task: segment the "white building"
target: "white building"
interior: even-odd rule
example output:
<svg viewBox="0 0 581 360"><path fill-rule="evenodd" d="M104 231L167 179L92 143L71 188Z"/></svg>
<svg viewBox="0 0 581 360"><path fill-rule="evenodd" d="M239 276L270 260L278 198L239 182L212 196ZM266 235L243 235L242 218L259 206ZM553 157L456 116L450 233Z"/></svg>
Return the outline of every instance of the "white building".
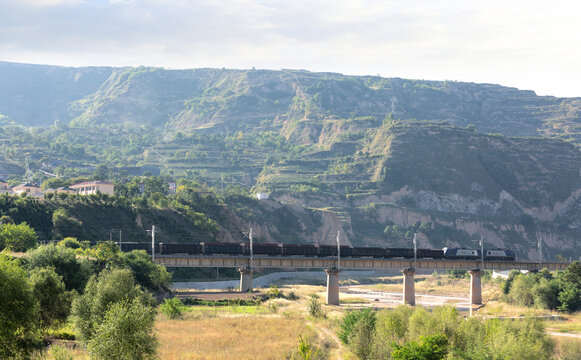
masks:
<svg viewBox="0 0 581 360"><path fill-rule="evenodd" d="M106 181L86 181L88 182L83 182L75 184L70 186L70 188L76 190L79 195L88 195L100 193L110 195L110 196L114 195L114 184L110 182Z"/></svg>
<svg viewBox="0 0 581 360"><path fill-rule="evenodd" d="M258 200L262 200L267 199L269 198L269 194L267 193L257 193L256 196Z"/></svg>

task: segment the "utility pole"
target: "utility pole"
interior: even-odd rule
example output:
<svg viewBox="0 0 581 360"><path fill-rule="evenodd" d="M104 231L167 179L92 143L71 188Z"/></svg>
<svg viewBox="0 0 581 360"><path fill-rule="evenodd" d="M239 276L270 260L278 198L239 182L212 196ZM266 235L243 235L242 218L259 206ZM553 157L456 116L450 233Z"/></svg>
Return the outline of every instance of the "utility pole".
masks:
<svg viewBox="0 0 581 360"><path fill-rule="evenodd" d="M122 252L122 231L123 230L119 229L119 247Z"/></svg>
<svg viewBox="0 0 581 360"><path fill-rule="evenodd" d="M251 227L249 231L250 249L250 270L253 270L253 230Z"/></svg>
<svg viewBox="0 0 581 360"><path fill-rule="evenodd" d="M539 270L542 269L542 262L543 258L542 251L542 239L539 235L538 242L538 254L539 268L540 266Z"/></svg>
<svg viewBox="0 0 581 360"><path fill-rule="evenodd" d="M414 269L417 269L417 233L414 233L413 239L414 253Z"/></svg>
<svg viewBox="0 0 581 360"><path fill-rule="evenodd" d="M481 271L484 271L484 259L483 242L483 238L481 235L480 239L479 244L481 248Z"/></svg>
<svg viewBox="0 0 581 360"><path fill-rule="evenodd" d="M156 229L155 225L152 225L151 235L152 237L152 252L151 257L152 255L152 261L155 262L155 229Z"/></svg>
<svg viewBox="0 0 581 360"><path fill-rule="evenodd" d="M109 241L112 242L112 233L114 229L110 229L110 236Z"/></svg>
<svg viewBox="0 0 581 360"><path fill-rule="evenodd" d="M337 235L336 240L337 244L338 256L337 270L341 271L340 270L340 231L337 231Z"/></svg>

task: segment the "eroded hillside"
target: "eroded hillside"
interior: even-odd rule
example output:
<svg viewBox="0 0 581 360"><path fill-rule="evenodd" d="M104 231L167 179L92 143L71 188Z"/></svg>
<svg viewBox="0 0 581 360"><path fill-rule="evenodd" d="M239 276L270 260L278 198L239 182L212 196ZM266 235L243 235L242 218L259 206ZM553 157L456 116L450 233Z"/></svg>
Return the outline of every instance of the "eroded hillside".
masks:
<svg viewBox="0 0 581 360"><path fill-rule="evenodd" d="M270 200L259 202L229 197L223 215L211 214L219 224L220 231L195 235L201 239L236 240L242 231L252 225L261 241L321 243L332 242L337 231L342 230L351 244L410 246L412 233L418 232L422 247L472 246L481 235L487 246L515 248L521 257L536 258L537 241L543 240L545 256L580 256L581 220L581 99L556 98L496 85L438 81L424 81L287 70L278 71L198 69L194 70L170 70L155 68L70 68L0 63L0 141L0 169L14 178L22 177L25 168L39 181L53 173L65 177L91 175L98 164L105 164L117 179L150 171L174 178L184 177L207 183L219 194L229 187L270 193ZM115 226L99 223L92 228ZM83 223L92 221L85 213Z"/></svg>

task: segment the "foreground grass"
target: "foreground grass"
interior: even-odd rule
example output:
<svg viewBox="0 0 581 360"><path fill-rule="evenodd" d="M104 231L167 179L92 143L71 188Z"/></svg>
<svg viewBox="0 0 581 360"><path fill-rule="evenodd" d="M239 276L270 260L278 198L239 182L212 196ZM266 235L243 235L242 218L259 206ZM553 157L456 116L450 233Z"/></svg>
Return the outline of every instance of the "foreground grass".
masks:
<svg viewBox="0 0 581 360"><path fill-rule="evenodd" d="M576 312L576 313L568 315L566 321L551 321L547 323L547 326L550 330L560 332L567 333L572 332L581 333L581 312ZM581 339L578 340L581 342ZM581 352L580 357L581 359Z"/></svg>
<svg viewBox="0 0 581 360"><path fill-rule="evenodd" d="M159 354L160 359L176 360L205 359L283 359L287 353L296 346L298 335L310 332L304 320L278 316L247 316L208 318L193 318L189 316L182 320L175 320L159 319L156 324L156 329L160 343Z"/></svg>
<svg viewBox="0 0 581 360"><path fill-rule="evenodd" d="M280 290L287 294L291 292L298 296L298 300L278 299L269 300L261 305L251 306L243 305L215 306L189 305L184 320L169 320L160 315L156 322L156 332L160 345L158 354L160 360L173 359L177 360L200 359L214 360L223 359L284 359L287 354L296 349L299 335L310 337L319 347L327 350L331 359L352 360L356 359L349 349L341 344L336 336L340 321L346 311L358 304L370 306L369 301L355 295L341 294L341 306L322 306L327 317L320 319L315 319L307 315L307 303L312 295L317 295L324 304L325 286L311 285L281 284ZM558 313L516 306L492 300L486 300L484 306L478 310L477 316L540 316ZM469 279L449 279L442 277L426 278L415 285L421 284L426 293L440 293L467 292ZM581 312L571 315L565 315L568 321L546 321L548 331L563 332L581 332ZM557 353L567 359L577 359L570 354L581 353L581 339L557 338ZM497 298L502 294L496 284L491 282L484 287L485 299ZM401 283L397 283L400 279L393 277L386 280L381 286L393 286L401 292ZM88 359L87 355L79 348L73 351L73 359ZM47 359L55 359L49 354Z"/></svg>

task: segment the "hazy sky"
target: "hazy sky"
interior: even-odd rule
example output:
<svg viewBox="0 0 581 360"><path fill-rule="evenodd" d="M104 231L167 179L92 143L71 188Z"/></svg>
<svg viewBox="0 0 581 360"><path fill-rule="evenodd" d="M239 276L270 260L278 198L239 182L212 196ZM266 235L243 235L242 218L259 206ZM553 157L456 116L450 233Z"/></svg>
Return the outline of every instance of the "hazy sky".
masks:
<svg viewBox="0 0 581 360"><path fill-rule="evenodd" d="M535 91L540 95L581 96L581 2L577 0L558 1L512 0L385 0L381 1L335 0L207 0L0 0L0 61L6 61L76 66L98 65L127 66L145 65L172 68L189 68L210 67L273 69L287 68L404 78L496 83Z"/></svg>

